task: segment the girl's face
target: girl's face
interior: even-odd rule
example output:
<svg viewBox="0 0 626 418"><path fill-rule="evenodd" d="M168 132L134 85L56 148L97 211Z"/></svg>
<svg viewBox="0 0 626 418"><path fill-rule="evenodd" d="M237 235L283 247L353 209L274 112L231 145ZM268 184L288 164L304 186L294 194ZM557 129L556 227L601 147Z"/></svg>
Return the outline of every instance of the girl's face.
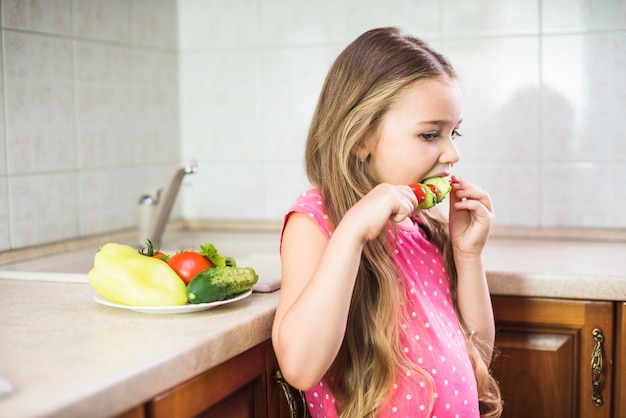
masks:
<svg viewBox="0 0 626 418"><path fill-rule="evenodd" d="M400 185L420 182L426 178L436 176L449 176L452 167L459 159L459 154L454 141L461 123L462 95L456 80L445 78L431 78L419 80L410 85L400 93L397 101L384 116L379 131L378 139L365 151L370 153L370 162L373 166L377 181Z"/></svg>

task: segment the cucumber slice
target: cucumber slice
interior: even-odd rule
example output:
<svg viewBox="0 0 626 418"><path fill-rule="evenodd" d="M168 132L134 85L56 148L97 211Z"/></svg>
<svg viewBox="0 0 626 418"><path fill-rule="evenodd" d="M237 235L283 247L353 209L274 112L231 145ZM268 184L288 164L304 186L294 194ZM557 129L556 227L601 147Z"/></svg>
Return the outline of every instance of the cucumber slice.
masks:
<svg viewBox="0 0 626 418"><path fill-rule="evenodd" d="M425 192L425 193L423 202L418 205L417 208L420 209L428 209L434 207L437 203L437 198L435 194L433 193L429 187L425 187L423 188Z"/></svg>
<svg viewBox="0 0 626 418"><path fill-rule="evenodd" d="M430 184L434 186L438 191L436 200L438 204L439 203L444 200L451 190L450 182L446 179L441 177L434 177L423 180L423 184Z"/></svg>

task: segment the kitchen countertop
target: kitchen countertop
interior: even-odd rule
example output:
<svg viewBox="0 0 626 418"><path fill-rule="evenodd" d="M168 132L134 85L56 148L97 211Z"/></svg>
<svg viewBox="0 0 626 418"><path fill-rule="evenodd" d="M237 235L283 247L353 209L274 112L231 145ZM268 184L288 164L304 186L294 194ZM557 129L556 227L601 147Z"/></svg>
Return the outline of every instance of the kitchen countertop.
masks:
<svg viewBox="0 0 626 418"><path fill-rule="evenodd" d="M495 295L512 295L594 300L626 301L626 242L614 242L567 240L491 239L484 251L484 263L491 293Z"/></svg>
<svg viewBox="0 0 626 418"><path fill-rule="evenodd" d="M0 292L2 299L0 306L0 377L10 381L14 392L0 399L0 417L87 417L94 418L111 416L123 412L188 379L268 339L279 293L254 293L245 299L202 312L170 315L145 314L101 305L93 300L94 292L88 284L13 280L0 280Z"/></svg>
<svg viewBox="0 0 626 418"><path fill-rule="evenodd" d="M0 398L0 417L104 417L123 412L188 379L268 339L279 292L252 295L246 299L203 312L174 315L150 315L98 305L93 299L93 291L88 284L23 280L0 280L0 377L8 380L13 386L13 393ZM491 293L495 295L509 295L626 301L626 242L595 242L491 239L484 255Z"/></svg>

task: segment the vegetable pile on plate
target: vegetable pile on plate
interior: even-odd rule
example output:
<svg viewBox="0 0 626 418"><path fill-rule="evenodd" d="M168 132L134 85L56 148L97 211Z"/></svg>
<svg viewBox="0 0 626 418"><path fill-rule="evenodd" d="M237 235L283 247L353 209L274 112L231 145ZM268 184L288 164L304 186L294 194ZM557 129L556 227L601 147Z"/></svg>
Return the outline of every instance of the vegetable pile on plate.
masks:
<svg viewBox="0 0 626 418"><path fill-rule="evenodd" d="M109 301L119 304L137 306L176 306L191 303L207 303L230 299L251 289L259 278L252 267L237 267L234 258L221 256L212 243L206 243L200 247L200 251L182 250L170 256L161 252L148 241L147 246L138 251L127 245L112 243L105 244L94 256L94 266L88 274L88 281L94 290Z"/></svg>

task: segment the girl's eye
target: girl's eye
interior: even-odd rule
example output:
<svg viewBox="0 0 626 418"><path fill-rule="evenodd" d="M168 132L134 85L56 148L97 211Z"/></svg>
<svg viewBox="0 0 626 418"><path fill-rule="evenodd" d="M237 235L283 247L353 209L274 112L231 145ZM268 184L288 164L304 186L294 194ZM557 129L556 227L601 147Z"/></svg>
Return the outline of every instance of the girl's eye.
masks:
<svg viewBox="0 0 626 418"><path fill-rule="evenodd" d="M436 132L432 132L430 133L424 133L420 135L425 141L431 141L437 138L438 137L438 133Z"/></svg>
<svg viewBox="0 0 626 418"><path fill-rule="evenodd" d="M453 140L457 138L458 137L462 137L461 133L456 129L452 131L452 133L451 137Z"/></svg>

